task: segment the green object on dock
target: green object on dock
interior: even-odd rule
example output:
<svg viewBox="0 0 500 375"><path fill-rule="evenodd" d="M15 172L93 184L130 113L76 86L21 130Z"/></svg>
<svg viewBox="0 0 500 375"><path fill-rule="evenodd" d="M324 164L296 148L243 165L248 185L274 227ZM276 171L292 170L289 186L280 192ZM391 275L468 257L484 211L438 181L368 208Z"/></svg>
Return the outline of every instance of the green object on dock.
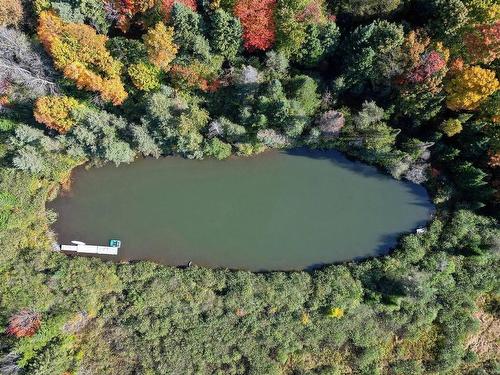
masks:
<svg viewBox="0 0 500 375"><path fill-rule="evenodd" d="M111 239L109 242L109 246L112 247L117 247L117 248L121 247L121 241L116 239Z"/></svg>

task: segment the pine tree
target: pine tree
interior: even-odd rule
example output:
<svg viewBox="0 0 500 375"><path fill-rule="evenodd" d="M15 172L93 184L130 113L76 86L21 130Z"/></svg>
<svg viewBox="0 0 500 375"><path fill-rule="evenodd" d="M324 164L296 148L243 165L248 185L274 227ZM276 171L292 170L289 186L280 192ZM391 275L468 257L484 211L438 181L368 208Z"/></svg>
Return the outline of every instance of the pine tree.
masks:
<svg viewBox="0 0 500 375"><path fill-rule="evenodd" d="M222 9L217 9L210 18L211 23L210 26L210 39L211 45L215 53L217 53L223 56L229 60L233 60L241 48L242 40L242 30L240 21Z"/></svg>

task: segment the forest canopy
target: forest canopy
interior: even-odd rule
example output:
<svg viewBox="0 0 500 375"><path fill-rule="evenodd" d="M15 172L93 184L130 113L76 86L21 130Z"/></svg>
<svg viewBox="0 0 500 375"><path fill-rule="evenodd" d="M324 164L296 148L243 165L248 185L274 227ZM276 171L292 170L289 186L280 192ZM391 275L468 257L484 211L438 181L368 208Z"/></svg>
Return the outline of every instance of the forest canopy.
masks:
<svg viewBox="0 0 500 375"><path fill-rule="evenodd" d="M498 373L499 282L500 144L500 6L496 0L39 0L0 0L0 373L17 374L487 374ZM437 211L424 234L405 234L387 256L325 267L314 271L256 273L195 267L184 269L144 262L117 264L94 258L70 258L51 250L56 236L49 228L58 215L44 207L47 200L53 199L76 166L132 163L136 158L178 155L191 159L245 157L273 149L296 147L336 149L395 177L426 185Z"/></svg>

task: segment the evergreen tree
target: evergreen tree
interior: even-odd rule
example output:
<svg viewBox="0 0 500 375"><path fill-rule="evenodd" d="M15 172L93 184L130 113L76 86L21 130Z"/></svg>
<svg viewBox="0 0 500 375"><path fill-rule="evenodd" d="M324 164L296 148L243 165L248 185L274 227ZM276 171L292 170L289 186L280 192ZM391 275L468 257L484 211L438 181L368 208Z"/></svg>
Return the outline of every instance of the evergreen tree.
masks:
<svg viewBox="0 0 500 375"><path fill-rule="evenodd" d="M210 18L211 23L210 26L210 41L213 51L223 56L230 61L234 60L238 52L240 51L242 42L242 29L239 20L232 16L228 13L221 9L217 9Z"/></svg>

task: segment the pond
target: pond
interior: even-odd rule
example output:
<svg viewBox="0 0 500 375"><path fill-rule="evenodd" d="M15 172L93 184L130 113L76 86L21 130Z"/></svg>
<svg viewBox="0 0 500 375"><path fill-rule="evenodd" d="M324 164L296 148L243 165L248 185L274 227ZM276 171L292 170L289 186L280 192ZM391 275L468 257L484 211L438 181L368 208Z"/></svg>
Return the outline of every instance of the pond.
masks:
<svg viewBox="0 0 500 375"><path fill-rule="evenodd" d="M271 151L255 157L196 161L175 157L139 159L130 165L117 167L113 165L90 169L78 168L74 173L70 193L63 193L47 206L60 215L54 227L60 243L69 244L71 240L80 240L89 244L106 245L112 237L123 242L116 260L133 260L146 259L169 265L185 265L191 260L194 264L216 268L224 267L257 271L310 269L325 264L380 255L395 245L400 235L426 223L429 219L433 209L425 189L419 185L395 180L362 163L348 160L338 152L297 149L289 151Z"/></svg>

